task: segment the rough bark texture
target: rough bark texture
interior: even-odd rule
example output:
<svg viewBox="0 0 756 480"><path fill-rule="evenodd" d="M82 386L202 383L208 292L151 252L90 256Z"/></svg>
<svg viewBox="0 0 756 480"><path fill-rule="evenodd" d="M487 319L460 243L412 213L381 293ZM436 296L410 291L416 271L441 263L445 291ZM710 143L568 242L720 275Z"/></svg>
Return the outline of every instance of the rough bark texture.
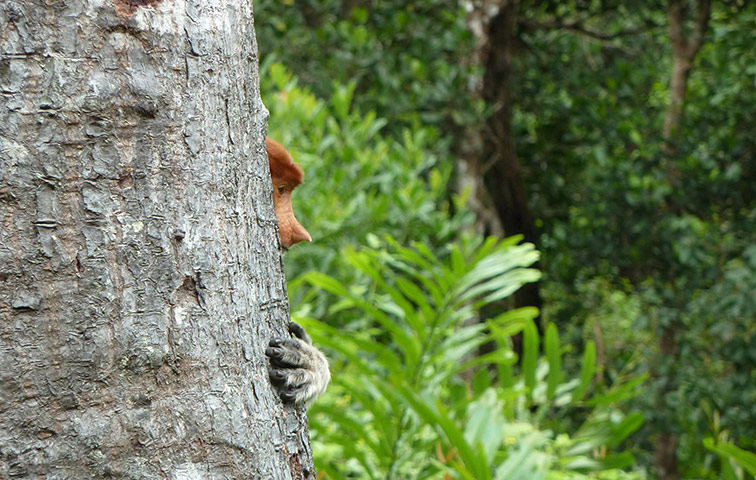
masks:
<svg viewBox="0 0 756 480"><path fill-rule="evenodd" d="M0 478L214 478L314 479L305 412L284 408L268 382L264 349L271 336L287 334L288 306L264 147L267 114L260 100L251 0L214 1L72 0L63 2L4 0L0 6L0 471Z"/></svg>

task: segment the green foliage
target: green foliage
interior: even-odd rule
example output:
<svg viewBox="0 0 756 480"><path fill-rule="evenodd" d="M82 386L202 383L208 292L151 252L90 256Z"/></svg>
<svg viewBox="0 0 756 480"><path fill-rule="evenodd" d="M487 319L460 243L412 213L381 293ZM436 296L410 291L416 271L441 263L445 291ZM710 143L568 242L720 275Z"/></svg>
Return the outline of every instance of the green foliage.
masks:
<svg viewBox="0 0 756 480"><path fill-rule="evenodd" d="M344 2L340 0L320 0L316 2L283 2L279 0L257 0L255 4L256 28L261 54L267 62L271 55L291 69L321 98L330 98L340 85L353 84L356 91L357 108L362 111L378 111L382 117L393 119L389 129L397 135L404 128L423 124L438 127L446 123L465 123L478 115L483 107L474 107L468 96L458 94L464 90L470 71L469 63L458 61L467 56L472 45L471 36L465 27L465 13L462 5L443 1L408 2L399 0L387 0L364 2Z"/></svg>
<svg viewBox="0 0 756 480"><path fill-rule="evenodd" d="M352 268L344 263L340 251L347 246L367 243L369 235L391 234L400 242L421 241L433 249L445 245L470 226L473 219L464 206L464 199L449 193L452 165L435 156L434 146L439 140L439 132L431 127L404 129L399 137L385 135L382 130L387 123L373 112L364 114L351 107L354 90L354 84L336 88L328 102L317 99L306 89L297 86L297 79L279 63L263 63L261 70L264 103L271 112L269 135L284 144L305 171L305 183L295 191L293 199L295 214L315 240L305 248L296 247L287 254L287 278L293 279L302 271L339 272L338 277L349 284ZM294 297L293 304L301 299ZM323 313L321 303L318 312Z"/></svg>
<svg viewBox="0 0 756 480"><path fill-rule="evenodd" d="M702 442L706 448L716 453L725 461L731 461L742 468L752 476L756 476L756 454L743 450L730 443L725 442L715 443L712 438L707 438ZM742 473L736 474L734 467L730 466L728 478L742 478Z"/></svg>
<svg viewBox="0 0 756 480"><path fill-rule="evenodd" d="M486 354L496 379L477 373L470 380L470 397L496 411L490 423L524 421L537 435L516 435L518 444L483 450L503 452L509 465L554 455L566 429L570 440L590 409L609 408L595 397L594 373L612 380L649 377L647 390L632 400L648 420L629 442L640 466L653 472L653 435L662 429L679 435L678 465L683 478L747 478L748 472L702 441L709 436L724 446L724 430L740 448L756 449L756 336L756 235L756 171L753 160L756 150L756 49L752 48L755 2L714 2L709 32L690 75L684 127L673 143L675 155L666 154L660 128L669 100L671 57L664 2L521 1L512 77L515 142L539 228L545 336L539 339L526 311L507 312L512 322L493 323L487 334L504 345L515 331L523 334L522 370L512 365L507 352ZM400 367L411 357L415 324L389 330L347 297L329 298L303 279L302 272L322 271L369 304L380 291L397 312L384 312L383 303L372 305L390 319L408 305L428 317L440 300L432 284L395 275L383 282L400 293L394 295L346 259L361 244L383 252L382 236L389 234L402 246L418 242L459 272L483 240L470 233L472 220L463 198L453 195L455 157L451 153L468 126L494 107L469 98L467 86L480 78L470 64L471 39L460 4L445 1L255 1L255 18L263 64L262 94L271 114L271 135L284 143L306 169L308 182L294 193L295 211L316 239L312 245L292 249L285 262L295 309L355 338L370 334L352 354L359 360L376 342L392 351ZM453 431L447 426L416 428L399 442L396 465L406 465L415 454L442 471L454 460L472 472L450 441ZM380 463L365 445L380 447L377 435L350 443L318 441L319 458L354 458L340 469L358 472ZM424 419L441 422L447 412L458 430L470 419L449 399L446 413L431 401L422 417L409 395L379 404L410 403L407 422L414 427ZM317 409L342 409L381 398L375 386L357 400L346 386L337 384L338 393ZM547 405L557 420L524 419L522 405ZM661 354L658 340L669 326L675 333L676 355ZM370 412L349 413L354 429L371 427ZM354 365L339 364L355 393L361 385ZM338 428L322 415L318 438ZM488 384L500 389L481 400ZM627 397L621 388L608 402ZM560 391L571 384L566 405ZM466 438L472 457L480 453ZM459 243L459 254L446 246Z"/></svg>
<svg viewBox="0 0 756 480"><path fill-rule="evenodd" d="M388 236L385 245L375 249L347 250L342 252L352 268L371 281L367 290L346 285L335 278L316 271L301 275L297 288L313 286L332 296L331 313L340 315L354 309L364 321L356 328L339 329L295 312L295 318L310 331L315 342L329 350L335 376L327 394L310 412L318 464L332 478L460 478L465 479L638 478L620 470L633 464L630 453L609 453L643 424L641 414L624 415L613 405L637 392L642 378L617 383L610 389L582 400L596 372L595 352L587 348L580 378L572 380L562 369L563 348L554 325L547 327L543 357L533 321L535 309L514 310L480 322L477 316L482 307L508 296L525 283L537 280L540 273L527 267L538 259L531 244L516 245L517 237L498 242L491 238L474 250L451 246L442 261L420 242L407 249ZM562 427L558 419L569 408L582 410L585 419L572 434ZM511 346L512 334L525 334L522 368L518 368ZM484 345L496 345L488 354L476 355Z"/></svg>
<svg viewBox="0 0 756 480"><path fill-rule="evenodd" d="M636 439L638 450L651 451L654 432L668 431L680 436L679 466L683 478L718 478L722 475L714 456L703 447L702 439L711 434L708 411L717 411L738 444L752 448L756 445L756 407L753 371L756 367L754 285L755 270L751 262L756 228L756 172L751 163L756 147L753 108L756 104L752 26L756 15L756 4L733 5L715 1L708 37L691 73L683 132L674 141L674 154L665 153L661 128L668 99L671 56L664 7L647 3L587 2L586 10L565 1L557 13L534 5L521 13L532 19L549 22L557 15L565 24L582 17L581 24L601 32L648 29L642 34L616 37L610 41L591 41L583 35L565 35L563 31L539 29L523 31L529 54L517 58L515 129L519 152L528 174L533 210L540 213L543 227L539 248L543 253L546 279L545 317L561 326L580 325L580 329L565 329L566 338L594 338L601 341L606 372L610 377L630 371L654 373L648 392L634 402L645 411L649 422ZM667 355L659 351L659 339L669 329L675 332L676 355ZM638 459L645 464L653 463L651 452Z"/></svg>

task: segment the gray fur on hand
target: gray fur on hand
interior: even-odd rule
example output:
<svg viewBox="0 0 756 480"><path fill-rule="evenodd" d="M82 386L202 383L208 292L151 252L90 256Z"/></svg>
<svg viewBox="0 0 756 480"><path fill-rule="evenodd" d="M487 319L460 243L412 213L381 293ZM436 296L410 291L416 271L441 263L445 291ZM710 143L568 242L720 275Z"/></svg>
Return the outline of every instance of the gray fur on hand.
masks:
<svg viewBox="0 0 756 480"><path fill-rule="evenodd" d="M315 347L305 329L296 323L292 321L289 326L289 331L297 338L275 338L271 339L265 353L269 360L268 370L270 379L284 402L296 405L310 406L324 391L330 379L330 374L326 357Z"/></svg>

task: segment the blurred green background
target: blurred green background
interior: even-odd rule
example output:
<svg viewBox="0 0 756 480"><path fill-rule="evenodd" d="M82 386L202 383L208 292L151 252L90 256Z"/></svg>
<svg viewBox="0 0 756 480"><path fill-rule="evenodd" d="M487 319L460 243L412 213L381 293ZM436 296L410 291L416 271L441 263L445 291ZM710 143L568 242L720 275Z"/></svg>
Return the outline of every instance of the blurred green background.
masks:
<svg viewBox="0 0 756 480"><path fill-rule="evenodd" d="M295 212L315 241L293 248L285 259L293 314L329 356L333 379L328 391L309 411L318 476L333 479L580 479L750 479L756 475L756 281L756 4L745 0L684 0L629 2L614 0L529 1L259 0L254 3L264 103L271 112L269 134L284 144L306 171L306 183L294 192ZM675 65L684 71L682 97L671 81Z"/></svg>

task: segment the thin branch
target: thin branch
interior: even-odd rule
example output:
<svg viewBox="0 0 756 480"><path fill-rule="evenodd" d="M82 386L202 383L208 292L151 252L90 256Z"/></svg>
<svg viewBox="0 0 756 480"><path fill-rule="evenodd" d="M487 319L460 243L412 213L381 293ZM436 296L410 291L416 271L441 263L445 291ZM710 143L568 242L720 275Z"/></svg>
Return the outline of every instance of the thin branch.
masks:
<svg viewBox="0 0 756 480"><path fill-rule="evenodd" d="M600 41L610 41L621 37L641 34L661 26L650 22L645 26L627 29L612 33L601 32L593 30L587 27L582 23L577 21L565 22L560 19L546 22L540 22L533 20L525 19L520 22L529 27L543 29L554 29L565 30L575 32Z"/></svg>
<svg viewBox="0 0 756 480"><path fill-rule="evenodd" d="M690 55L694 56L702 46L705 35L708 28L708 23L710 18L711 8L711 0L697 0L697 6L698 8L695 28L691 33L688 45Z"/></svg>
<svg viewBox="0 0 756 480"><path fill-rule="evenodd" d="M711 5L711 0L697 0L696 3L697 8L695 24L686 38L683 32L684 16L684 0L669 0L667 11L670 38L674 49L682 56L687 59L692 59L701 47L707 30L710 17Z"/></svg>

